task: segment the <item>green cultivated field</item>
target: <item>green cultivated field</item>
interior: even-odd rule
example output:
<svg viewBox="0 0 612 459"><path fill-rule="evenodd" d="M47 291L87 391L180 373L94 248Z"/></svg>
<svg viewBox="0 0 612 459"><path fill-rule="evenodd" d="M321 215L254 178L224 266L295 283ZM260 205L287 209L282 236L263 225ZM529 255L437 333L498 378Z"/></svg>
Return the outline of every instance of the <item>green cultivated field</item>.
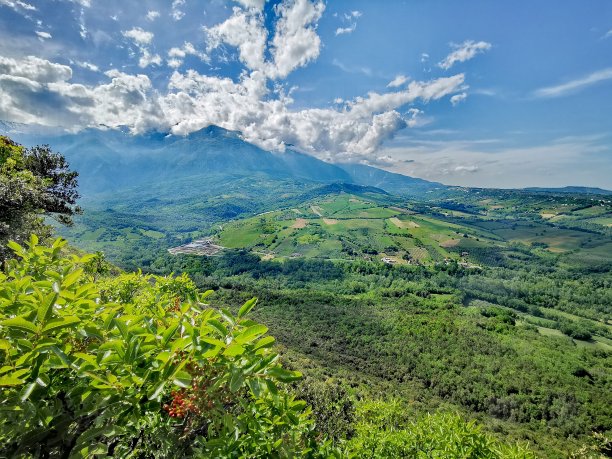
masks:
<svg viewBox="0 0 612 459"><path fill-rule="evenodd" d="M611 255L610 240L605 235L543 222L536 205L532 212L532 219L491 218L487 211L470 214L458 211L442 212L439 206L421 207L414 211L410 210L410 203L403 203L404 207L398 207L387 196L370 193L366 196L342 193L309 201L299 206L267 213L225 224L215 235L219 244L228 248L250 250L268 258L303 257L328 259L373 259L386 257L396 264L420 263L429 264L446 260L471 261L475 264L483 262L477 254L471 255L470 250L478 252L494 249L505 257L513 254L511 248L515 245L559 255L571 254L585 260L602 253L605 260ZM500 212L499 204L486 201L486 209ZM600 206L589 209L600 212Z"/></svg>

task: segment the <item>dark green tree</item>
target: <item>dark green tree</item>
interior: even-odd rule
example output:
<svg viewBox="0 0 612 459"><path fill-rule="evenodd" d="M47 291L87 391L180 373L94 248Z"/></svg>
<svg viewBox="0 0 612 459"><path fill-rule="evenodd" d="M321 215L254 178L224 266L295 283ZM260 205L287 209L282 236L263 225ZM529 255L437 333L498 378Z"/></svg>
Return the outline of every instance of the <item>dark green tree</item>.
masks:
<svg viewBox="0 0 612 459"><path fill-rule="evenodd" d="M59 222L68 225L72 224L72 216L82 211L76 204L79 195L77 189L77 172L70 170L68 162L61 154L53 152L49 146L38 146L27 149L6 137L0 135L0 262L11 255L5 248L8 240L23 242L32 232L44 236L50 234L50 227L44 223L44 216L50 216Z"/></svg>

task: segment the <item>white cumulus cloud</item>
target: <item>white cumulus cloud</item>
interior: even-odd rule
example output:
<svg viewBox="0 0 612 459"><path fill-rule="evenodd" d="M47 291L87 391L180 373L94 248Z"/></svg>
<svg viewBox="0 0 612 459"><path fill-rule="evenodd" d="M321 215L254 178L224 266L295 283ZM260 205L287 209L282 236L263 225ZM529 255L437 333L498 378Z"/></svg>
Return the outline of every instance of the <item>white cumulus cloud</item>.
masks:
<svg viewBox="0 0 612 459"><path fill-rule="evenodd" d="M160 15L159 11L153 10L151 10L147 12L146 19L150 21L154 21L156 19L160 17Z"/></svg>
<svg viewBox="0 0 612 459"><path fill-rule="evenodd" d="M454 106L455 106L461 102L466 100L467 98L467 93L465 92L461 92L463 93L453 95L450 99L451 104Z"/></svg>
<svg viewBox="0 0 612 459"><path fill-rule="evenodd" d="M260 11L263 9L266 0L235 0L246 8L254 9Z"/></svg>
<svg viewBox="0 0 612 459"><path fill-rule="evenodd" d="M404 75L397 75L392 81L387 84L387 87L396 88L394 87L399 87L403 85L410 80L410 78Z"/></svg>
<svg viewBox="0 0 612 459"><path fill-rule="evenodd" d="M110 127L129 126L135 133L155 129L183 135L213 124L240 132L245 140L267 149L283 151L289 143L303 151L325 159L338 160L373 159L382 143L404 127L420 125L423 111L412 107L402 116L398 110L401 106L418 102L425 103L460 91L464 84L463 74L426 81L413 81L403 90L381 94L374 92L329 108L292 109L292 98L281 90L273 92L267 87L268 77L261 71L244 72L238 80L205 75L192 70L182 73L175 70L164 93L157 92L146 75L131 75L114 70L105 73L110 82L96 85L73 84L71 67L32 57L21 59L0 58L0 118L23 122L81 127L106 125Z"/></svg>
<svg viewBox="0 0 612 459"><path fill-rule="evenodd" d="M348 22L350 25L343 27L339 27L336 29L335 34L337 36L339 35L350 34L356 30L357 25L356 20L364 14L361 11L355 10L344 14L340 16L341 22ZM335 17L338 17L338 14L334 14Z"/></svg>
<svg viewBox="0 0 612 459"><path fill-rule="evenodd" d="M0 6L6 6L13 9L17 12L30 11L35 11L38 9L33 5L28 3L21 0L0 0Z"/></svg>
<svg viewBox="0 0 612 459"><path fill-rule="evenodd" d="M174 20L177 21L181 20L185 15L185 13L179 8L185 5L185 0L174 0L172 3L172 10L171 15Z"/></svg>
<svg viewBox="0 0 612 459"><path fill-rule="evenodd" d="M292 96L295 88L287 88L282 81L290 73L316 59L322 46L316 28L326 6L319 0L285 0L273 7L274 30L269 33L264 23L263 0L241 0L225 21L206 29L206 52L189 42L169 49L166 56L167 64L175 69L165 85L153 86L148 76L112 70L100 75L107 80L94 84L80 84L72 81L72 68L32 56L19 59L0 57L0 119L70 127L74 129L104 126L110 127L129 126L134 133L156 130L182 136L213 124L240 133L243 139L265 149L283 151L289 145L323 159L338 161L384 161L378 151L382 143L406 127L419 127L430 122L422 106L430 102L448 97L455 101L467 89L464 73L423 81L410 81L405 75L398 75L383 92L372 92L350 99L337 98L325 108L294 108ZM226 47L234 47L244 68L237 78L207 75L194 70L178 71L187 56L196 56L207 63L211 51ZM152 64L161 65L162 58L153 52L154 33L135 27L122 32L139 54L139 66L145 68ZM100 71L94 64L76 61L74 65L94 71ZM350 12L350 18L360 17L359 12ZM174 1L177 8L185 3Z"/></svg>
<svg viewBox="0 0 612 459"><path fill-rule="evenodd" d="M148 47L152 42L154 35L152 32L146 31L139 27L135 27L127 31L122 32L123 36L131 39L140 51L140 56L138 65L142 68L146 68L148 66L153 64L157 65L161 65L162 59L160 55L151 52Z"/></svg>
<svg viewBox="0 0 612 459"><path fill-rule="evenodd" d="M456 62L464 62L471 59L480 53L482 53L490 49L492 45L490 43L483 41L476 42L471 40L467 40L461 44L451 44L455 50L449 54L446 58L439 63L438 66L446 70L450 69Z"/></svg>
<svg viewBox="0 0 612 459"><path fill-rule="evenodd" d="M262 71L271 78L285 78L292 70L305 65L319 56L321 43L320 38L316 32L316 24L325 9L324 3L320 1L314 2L307 0L287 0L274 8L277 18L273 39L268 43L268 32L264 25L262 13L254 8L244 9L236 6L230 18L215 26L205 29L207 34L208 52L224 44L237 47L240 61L249 69ZM271 55L271 59L266 61L266 50Z"/></svg>
<svg viewBox="0 0 612 459"><path fill-rule="evenodd" d="M135 27L131 29L122 32L123 36L130 38L138 45L149 45L154 37L153 33L146 31L139 27Z"/></svg>
<svg viewBox="0 0 612 459"><path fill-rule="evenodd" d="M114 127L125 125L131 126L135 131L146 131L164 125L157 97L153 91L150 80L144 75L130 75L114 70L105 73L109 79L108 83L93 86L71 83L72 71L70 67L30 56L19 60L0 56L0 118L27 123L36 123L53 126L65 126L82 128L87 126L98 127L102 125Z"/></svg>
<svg viewBox="0 0 612 459"><path fill-rule="evenodd" d="M38 36L41 41L52 38L52 35L49 33L45 31L35 31L36 35Z"/></svg>
<svg viewBox="0 0 612 459"><path fill-rule="evenodd" d="M192 43L188 42L184 42L183 47L175 47L171 48L168 52L168 56L169 58L167 62L170 67L177 68L181 66L184 58L188 55L196 56L205 62L209 62L209 57L203 52L197 50Z"/></svg>
<svg viewBox="0 0 612 459"><path fill-rule="evenodd" d="M85 61L76 61L73 63L80 67L95 72L99 72L100 70L98 66L92 63Z"/></svg>
<svg viewBox="0 0 612 459"><path fill-rule="evenodd" d="M336 36L344 34L349 34L356 30L356 23L344 28L340 27L336 29L335 34Z"/></svg>

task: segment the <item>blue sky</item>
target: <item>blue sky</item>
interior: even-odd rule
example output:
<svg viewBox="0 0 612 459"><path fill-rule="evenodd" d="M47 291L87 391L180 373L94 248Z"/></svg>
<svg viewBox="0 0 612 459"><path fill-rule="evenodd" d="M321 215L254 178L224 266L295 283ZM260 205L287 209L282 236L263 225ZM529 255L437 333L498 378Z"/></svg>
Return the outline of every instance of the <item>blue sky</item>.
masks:
<svg viewBox="0 0 612 459"><path fill-rule="evenodd" d="M84 127L128 125L134 132L161 130L180 135L214 124L241 132L246 140L268 149L281 151L289 146L329 161L356 161L423 178L457 185L503 187L582 185L612 188L612 4L609 0L571 1L346 1L284 0L198 1L0 0L0 119L77 130Z"/></svg>

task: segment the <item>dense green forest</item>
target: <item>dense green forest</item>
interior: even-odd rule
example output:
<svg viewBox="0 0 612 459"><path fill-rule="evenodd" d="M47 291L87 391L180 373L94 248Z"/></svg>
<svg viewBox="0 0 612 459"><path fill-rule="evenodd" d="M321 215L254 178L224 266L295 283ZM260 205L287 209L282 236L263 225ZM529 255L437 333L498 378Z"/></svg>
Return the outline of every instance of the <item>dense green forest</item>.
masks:
<svg viewBox="0 0 612 459"><path fill-rule="evenodd" d="M0 148L2 199L3 241L18 240L2 252L5 262L0 279L1 425L2 455L10 457L126 457L208 456L221 457L577 457L611 457L612 362L610 200L602 196L495 190L455 190L418 200L389 194L377 188L342 185L311 186L306 192L290 180L278 181L267 177L233 178L234 192L222 197L210 190L197 201L176 199L154 219L145 217L159 207L140 187L118 202L83 199L84 215L76 215L76 176L49 150L26 150L4 138ZM170 254L167 249L205 237L224 248L213 256ZM53 158L46 168L35 167L31 155ZM48 223L68 237L69 245L52 237ZM31 231L45 236L40 240L27 236Z"/></svg>

